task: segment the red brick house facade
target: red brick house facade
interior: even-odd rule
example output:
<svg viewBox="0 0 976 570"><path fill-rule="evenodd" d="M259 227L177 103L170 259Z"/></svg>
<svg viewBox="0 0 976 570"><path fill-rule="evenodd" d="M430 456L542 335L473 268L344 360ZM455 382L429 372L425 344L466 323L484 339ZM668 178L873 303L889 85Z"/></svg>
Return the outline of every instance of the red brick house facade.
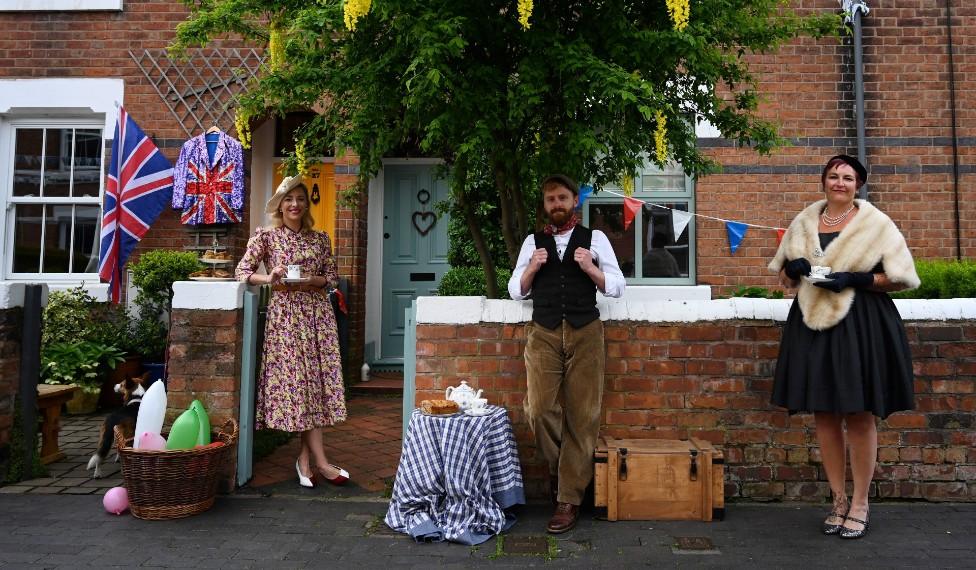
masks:
<svg viewBox="0 0 976 570"><path fill-rule="evenodd" d="M187 90L171 89L152 64L166 68L170 82L191 71L186 66L167 68L161 51L172 40L174 27L188 15L182 2L159 0L95 0L66 3L70 8L59 8L60 0L17 0L14 9L0 8L0 207L0 281L44 281L54 286L93 280L81 262L60 273L15 270L17 230L17 210L39 212L52 205L31 202L15 188L15 129L102 131L102 165L108 158L115 102L120 102L174 163L184 140L201 132L208 119L194 120L189 108L170 109ZM972 258L976 249L973 176L976 165L976 6L957 0L937 5L921 0L898 0L873 7L863 20L866 159L870 172L869 198L896 221L917 258ZM683 202L700 215L783 228L803 206L818 198L820 169L827 157L842 152L856 154L853 47L850 39L830 39L796 41L773 54L752 57L764 99L760 113L777 122L790 144L764 158L701 129L700 143L724 170L689 182ZM375 269L382 273L382 229L368 230L368 206L374 195L373 188L354 210L336 207L333 238L341 275L349 280L349 375L372 357L365 351L376 335L370 332L368 303L380 303ZM722 223L700 218L694 224L688 251L689 274L667 284L682 287L704 284L705 299L742 286L776 287L765 267L777 247L773 231L752 229L732 257ZM245 154L247 195L244 221L222 238L236 260L254 227L263 223L263 204L272 189L272 173L282 125L272 122L253 125L254 149ZM175 211L167 211L152 228L139 249L182 248L192 240ZM336 190L354 183L359 170L356 157L348 154L329 161ZM795 0L794 5L804 10L836 11L836 0ZM635 279L627 295L654 295L655 280ZM98 201L93 198L73 204L91 225ZM245 46L223 43L206 53L228 54ZM0 408L0 447L4 442L5 411ZM244 54L252 62L263 57L261 49ZM598 200L617 208L620 199L603 197ZM234 134L226 115L220 126ZM5 386L12 364L3 368ZM218 101L230 92L229 88L215 95ZM74 228L84 227L76 213Z"/></svg>

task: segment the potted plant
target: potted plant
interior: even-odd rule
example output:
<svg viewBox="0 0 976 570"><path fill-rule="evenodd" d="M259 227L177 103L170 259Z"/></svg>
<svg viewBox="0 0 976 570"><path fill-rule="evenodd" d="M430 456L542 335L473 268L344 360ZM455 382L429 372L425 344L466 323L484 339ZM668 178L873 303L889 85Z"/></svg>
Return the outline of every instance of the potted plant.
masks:
<svg viewBox="0 0 976 570"><path fill-rule="evenodd" d="M106 368L113 368L124 359L124 353L118 348L91 340L55 341L42 349L41 360L41 376L45 384L74 384L81 388L67 404L68 413L90 413L95 411L101 391Z"/></svg>
<svg viewBox="0 0 976 570"><path fill-rule="evenodd" d="M141 374L142 366L142 356L137 352L131 317L123 304L102 303L95 311L97 322L93 337L98 342L118 348L125 354L124 361L118 363L109 373L102 376L102 387L98 401L98 408L116 408L122 404L122 397L115 390L115 386L124 381L127 376L137 376Z"/></svg>
<svg viewBox="0 0 976 570"><path fill-rule="evenodd" d="M75 384L81 388L67 407L71 413L92 413L99 399L108 370L115 368L125 357L125 348L122 344L125 338L130 336L127 331L121 331L113 336L105 335L105 320L102 316L104 304L98 302L80 286L51 293L43 314L43 323L41 353L41 380L48 384Z"/></svg>
<svg viewBox="0 0 976 570"><path fill-rule="evenodd" d="M173 294L172 286L174 282L188 279L190 274L201 268L197 255L191 252L181 252L169 250L151 250L142 254L137 261L130 266L133 283L139 290L135 300L138 314L133 323L133 347L142 357L143 368L152 373L152 379L165 379L165 359L168 342L169 318Z"/></svg>

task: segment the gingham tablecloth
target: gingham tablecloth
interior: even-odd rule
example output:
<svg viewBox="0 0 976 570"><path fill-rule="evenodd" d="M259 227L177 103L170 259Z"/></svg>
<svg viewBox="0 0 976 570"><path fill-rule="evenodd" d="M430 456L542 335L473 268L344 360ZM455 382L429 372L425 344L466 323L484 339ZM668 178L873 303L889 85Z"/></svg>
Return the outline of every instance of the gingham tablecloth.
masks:
<svg viewBox="0 0 976 570"><path fill-rule="evenodd" d="M393 530L406 533L418 541L438 541L447 540L471 545L478 544L508 528L515 522L514 516L503 511L513 505L525 503L523 483L515 439L506 409L489 405L490 413L476 418L463 414L447 417L427 416L416 410L412 413L385 523Z"/></svg>

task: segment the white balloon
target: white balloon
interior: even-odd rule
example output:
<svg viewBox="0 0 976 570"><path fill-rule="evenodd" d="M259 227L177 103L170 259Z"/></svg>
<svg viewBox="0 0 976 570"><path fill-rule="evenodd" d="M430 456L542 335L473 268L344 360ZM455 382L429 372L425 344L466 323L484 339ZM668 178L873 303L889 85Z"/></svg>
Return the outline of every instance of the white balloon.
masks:
<svg viewBox="0 0 976 570"><path fill-rule="evenodd" d="M164 383L160 380L156 380L142 397L136 423L134 448L140 448L141 435L147 432L161 433L167 404L167 397Z"/></svg>

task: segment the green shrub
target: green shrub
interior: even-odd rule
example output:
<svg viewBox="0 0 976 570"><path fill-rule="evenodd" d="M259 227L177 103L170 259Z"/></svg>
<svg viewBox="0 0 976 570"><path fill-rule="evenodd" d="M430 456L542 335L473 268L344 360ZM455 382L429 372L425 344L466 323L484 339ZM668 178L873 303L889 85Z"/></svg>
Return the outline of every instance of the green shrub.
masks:
<svg viewBox="0 0 976 570"><path fill-rule="evenodd" d="M175 281L187 280L190 274L199 270L201 266L195 253L166 250L152 250L144 253L139 257L138 261L130 266L133 283L139 290L136 300L141 309L145 306L157 311L168 310L173 296L172 285Z"/></svg>
<svg viewBox="0 0 976 570"><path fill-rule="evenodd" d="M48 302L43 312L42 345L46 346L52 343L82 340L90 340L95 336L98 323L95 315L97 302L95 298L88 294L84 288L80 286L61 291L52 291L48 297Z"/></svg>
<svg viewBox="0 0 976 570"><path fill-rule="evenodd" d="M76 340L50 343L43 348L41 354L41 377L46 384L76 384L86 392L98 392L101 388L103 372L103 367L113 368L125 359L125 354L116 347L88 340Z"/></svg>
<svg viewBox="0 0 976 570"><path fill-rule="evenodd" d="M190 274L200 269L200 264L195 253L166 250L151 250L142 254L137 262L131 265L133 284L140 289L135 301L139 309L139 317L133 326L133 344L137 352L142 355L146 362L163 362L167 344L168 324L162 320L171 307L173 293L172 286L174 282L188 279Z"/></svg>
<svg viewBox="0 0 976 570"><path fill-rule="evenodd" d="M443 276L438 287L438 296L486 296L486 278L482 267L453 267ZM497 285L500 298L506 299L510 298L507 292L507 284L512 272L505 268L496 268Z"/></svg>
<svg viewBox="0 0 976 570"><path fill-rule="evenodd" d="M895 298L932 299L971 298L976 297L976 262L967 260L961 261L933 260L916 260L915 265L922 284L915 290L895 292L891 296Z"/></svg>

